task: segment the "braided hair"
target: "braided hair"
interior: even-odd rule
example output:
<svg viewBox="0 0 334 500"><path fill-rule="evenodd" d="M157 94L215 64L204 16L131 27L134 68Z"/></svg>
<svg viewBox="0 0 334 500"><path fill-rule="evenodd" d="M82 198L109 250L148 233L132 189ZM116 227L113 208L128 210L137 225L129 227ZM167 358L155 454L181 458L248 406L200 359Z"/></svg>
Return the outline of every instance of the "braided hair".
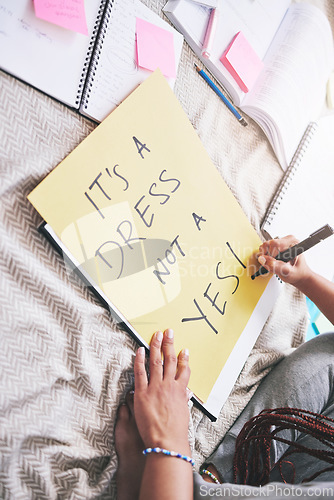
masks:
<svg viewBox="0 0 334 500"><path fill-rule="evenodd" d="M334 470L334 426L328 422L334 423L333 419L317 413L294 408L278 408L274 409L266 409L246 423L239 434L237 440L233 466L235 483L257 486L268 484L270 472L277 467L283 482L295 483L295 467L287 458L295 453L306 453L331 465L324 468L302 482L306 482L312 480L325 471ZM326 445L328 449L316 449L307 447L279 436L280 430L291 429L311 435L318 442ZM289 445L287 450L275 464L271 464L270 449L273 440ZM289 479L283 473L283 463L290 471Z"/></svg>

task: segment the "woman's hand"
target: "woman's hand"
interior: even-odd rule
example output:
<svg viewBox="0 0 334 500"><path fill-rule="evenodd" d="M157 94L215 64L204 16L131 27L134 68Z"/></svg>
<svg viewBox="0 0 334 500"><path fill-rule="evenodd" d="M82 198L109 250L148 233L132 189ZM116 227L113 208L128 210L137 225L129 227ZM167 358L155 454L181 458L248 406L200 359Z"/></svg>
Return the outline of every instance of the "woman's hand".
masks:
<svg viewBox="0 0 334 500"><path fill-rule="evenodd" d="M319 275L314 272L308 267L302 254L289 262L285 263L274 258L277 254L294 245L298 242L294 236L287 236L281 239L276 239L268 241L262 244L259 249L258 262L271 272L278 275L282 280L295 286L311 300L329 320L334 324L334 283Z"/></svg>
<svg viewBox="0 0 334 500"><path fill-rule="evenodd" d="M299 288L305 280L309 279L312 274L312 272L307 265L303 255L300 255L291 261L286 263L275 259L279 252L283 251L290 247L294 246L298 241L295 237L290 235L280 239L274 239L264 242L259 248L258 259L259 263L272 273L277 275L281 280L290 284L294 285Z"/></svg>
<svg viewBox="0 0 334 500"><path fill-rule="evenodd" d="M169 329L164 332L155 332L150 344L150 361L149 365L150 375L148 380L145 367L145 351L143 347L138 349L136 356L134 368L135 380L134 407L136 421L139 432L146 447L159 447L189 455L188 429L189 417L187 386L190 377L189 354L185 348L176 358L174 347L173 331Z"/></svg>

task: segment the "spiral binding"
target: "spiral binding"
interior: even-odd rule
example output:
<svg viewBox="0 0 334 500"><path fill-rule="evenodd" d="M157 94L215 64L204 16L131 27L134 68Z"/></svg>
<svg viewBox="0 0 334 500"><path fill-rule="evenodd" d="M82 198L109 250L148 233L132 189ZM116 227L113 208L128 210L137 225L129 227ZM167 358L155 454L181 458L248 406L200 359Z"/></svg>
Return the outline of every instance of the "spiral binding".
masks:
<svg viewBox="0 0 334 500"><path fill-rule="evenodd" d="M87 108L89 96L91 91L92 85L97 67L98 62L110 17L114 0L101 0L101 2L88 49L81 76L76 99L76 106Z"/></svg>
<svg viewBox="0 0 334 500"><path fill-rule="evenodd" d="M284 197L288 190L293 177L298 169L309 145L312 140L313 136L319 126L313 121L307 128L299 145L293 157L289 167L286 172L276 193L270 204L261 227L264 230L265 225L270 226Z"/></svg>

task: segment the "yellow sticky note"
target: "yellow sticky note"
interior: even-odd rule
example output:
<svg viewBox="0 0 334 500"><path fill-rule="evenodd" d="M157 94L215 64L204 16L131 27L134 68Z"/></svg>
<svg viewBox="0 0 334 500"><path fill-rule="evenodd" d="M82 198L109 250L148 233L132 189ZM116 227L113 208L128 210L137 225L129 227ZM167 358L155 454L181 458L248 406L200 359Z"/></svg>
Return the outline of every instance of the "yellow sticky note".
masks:
<svg viewBox="0 0 334 500"><path fill-rule="evenodd" d="M191 378L189 387L202 401L206 401L216 380L268 283L266 277L252 281L250 276L255 270L254 254L261 242L239 205L214 166L184 112L160 71L156 71L138 88L29 194L29 199L90 276L148 344L154 331L173 327L177 352L186 346L190 350Z"/></svg>

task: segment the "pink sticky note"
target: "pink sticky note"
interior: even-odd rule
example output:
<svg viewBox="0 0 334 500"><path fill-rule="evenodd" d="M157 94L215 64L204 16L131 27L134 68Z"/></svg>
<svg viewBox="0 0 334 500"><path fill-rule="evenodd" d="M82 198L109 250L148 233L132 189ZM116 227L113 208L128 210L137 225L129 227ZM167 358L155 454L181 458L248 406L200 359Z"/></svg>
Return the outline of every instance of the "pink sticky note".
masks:
<svg viewBox="0 0 334 500"><path fill-rule="evenodd" d="M137 62L140 67L153 71L159 67L161 71L166 77L176 78L175 58L173 34L170 32L144 20L137 17L136 22L137 56Z"/></svg>
<svg viewBox="0 0 334 500"><path fill-rule="evenodd" d="M263 63L242 33L240 31L233 39L221 57L220 60L236 81L241 89L242 90L247 93L252 88L263 67Z"/></svg>
<svg viewBox="0 0 334 500"><path fill-rule="evenodd" d="M88 34L84 3L84 0L34 0L35 14L39 18L67 29L86 35Z"/></svg>

